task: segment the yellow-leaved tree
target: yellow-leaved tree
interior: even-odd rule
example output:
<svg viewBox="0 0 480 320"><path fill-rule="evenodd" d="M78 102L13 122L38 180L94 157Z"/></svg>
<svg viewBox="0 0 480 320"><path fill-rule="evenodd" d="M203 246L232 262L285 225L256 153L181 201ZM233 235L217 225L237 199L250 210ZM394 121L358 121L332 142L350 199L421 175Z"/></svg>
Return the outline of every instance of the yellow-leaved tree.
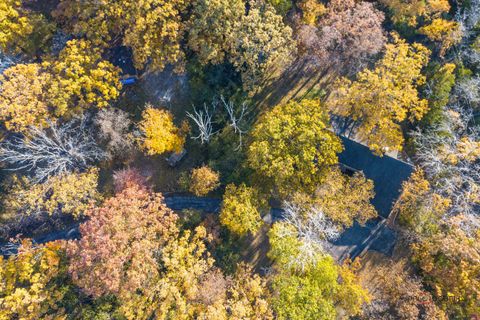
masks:
<svg viewBox="0 0 480 320"><path fill-rule="evenodd" d="M338 168L334 168L328 175L324 182L317 189L315 193L315 205L319 206L323 211L333 222L345 228L351 227L356 220L363 225L367 220L377 217L377 212L370 202L374 195L373 186L373 181L365 178L364 173L356 173L352 176L344 175Z"/></svg>
<svg viewBox="0 0 480 320"><path fill-rule="evenodd" d="M183 148L185 141L185 134L187 130L185 121L182 125L182 128L178 129L173 122L173 115L168 110L156 109L152 105L148 105L142 114L142 119L139 125L139 127L143 134L142 145L148 155L162 154L162 153L174 151L175 152L180 152Z"/></svg>
<svg viewBox="0 0 480 320"><path fill-rule="evenodd" d="M49 112L46 100L46 87L52 80L49 74L44 72L39 64L18 64L5 70L0 77L0 121L5 122L5 126L8 130L24 132L30 126L41 126L46 124L46 121L49 117Z"/></svg>
<svg viewBox="0 0 480 320"><path fill-rule="evenodd" d="M462 34L461 25L455 21L451 21L440 18L435 18L430 24L423 27L419 29L420 33L426 35L430 40L435 41L440 43L440 56L444 56L447 50L456 44L460 42L462 38Z"/></svg>
<svg viewBox="0 0 480 320"><path fill-rule="evenodd" d="M91 106L96 106L100 108L108 106L109 102L117 98L121 88L121 84L119 80L119 69L115 67L109 62L102 59L101 52L98 48L94 47L89 41L81 40L71 40L61 52L57 60L44 63L44 67L51 75L52 81L48 89L48 102L54 109L55 116L71 115Z"/></svg>
<svg viewBox="0 0 480 320"><path fill-rule="evenodd" d="M260 212L261 208L265 206L265 204L259 196L258 192L253 188L249 187L244 184L239 185L238 187L233 184L227 185L223 200L222 208L220 214L220 222L235 234L242 236L250 232L256 232L260 227L262 223Z"/></svg>
<svg viewBox="0 0 480 320"><path fill-rule="evenodd" d="M215 189L220 185L219 181L220 177L219 173L213 170L207 166L201 166L203 167L196 168L192 170L191 175L189 181L189 191L198 196L204 196Z"/></svg>
<svg viewBox="0 0 480 320"><path fill-rule="evenodd" d="M35 320L40 319L64 319L66 316L60 308L56 307L56 303L63 298L65 292L58 284L55 279L64 267L63 255L60 251L62 246L59 242L52 242L37 247L33 247L31 240L23 240L20 247L17 255L13 255L8 258L0 255L0 319L4 320L13 319Z"/></svg>
<svg viewBox="0 0 480 320"><path fill-rule="evenodd" d="M239 20L235 22L235 32L232 49L230 55L229 60L240 73L244 89L252 94L261 87L263 80L268 76L273 77L278 69L284 68L290 62L294 55L296 49L292 36L292 30L289 26L285 25L281 16L277 14L272 6L251 1L248 13Z"/></svg>
<svg viewBox="0 0 480 320"><path fill-rule="evenodd" d="M236 30L236 22L240 21L245 13L245 5L243 0L196 0L194 3L192 14L189 20L188 27L188 44L191 49L197 53L199 61L203 63L211 62L212 63L223 63L235 42Z"/></svg>
<svg viewBox="0 0 480 320"><path fill-rule="evenodd" d="M143 68L148 62L153 69L163 69L166 64L180 62L184 55L180 45L184 32L184 25L181 14L186 9L187 1L183 0L149 0L137 1L123 0L119 1L115 0L98 1L94 0L79 1L75 0L61 0L54 14L66 27L68 31L81 35L103 47L107 47L120 38L124 46L132 47L135 64L137 68Z"/></svg>
<svg viewBox="0 0 480 320"><path fill-rule="evenodd" d="M338 161L337 154L343 150L340 139L330 130L329 119L328 115L318 100L303 100L299 102L290 102L286 104L277 106L258 120L251 134L252 142L248 149L248 164L265 183L269 182L282 195L288 195L292 189L308 193L315 191L316 187L323 181L330 166L335 165Z"/></svg>
<svg viewBox="0 0 480 320"><path fill-rule="evenodd" d="M70 173L51 177L46 181L40 184L34 184L26 178L14 178L11 189L8 193L3 202L5 213L9 216L13 216L18 213L25 214L36 214L45 212L51 215L60 213L73 215L76 219L84 214L90 205L94 204L100 200L101 196L97 189L98 177L98 168L92 168L85 172L81 173Z"/></svg>
<svg viewBox="0 0 480 320"><path fill-rule="evenodd" d="M38 49L42 50L51 38L54 31L54 25L48 22L42 14L35 13L25 8L22 0L2 0L0 3L0 50L7 52L18 53L35 54Z"/></svg>
<svg viewBox="0 0 480 320"><path fill-rule="evenodd" d="M393 42L388 44L383 58L377 62L373 70L366 69L358 74L354 82L344 77L337 82L336 87L328 98L327 105L334 114L351 120L356 131L357 138L366 142L371 149L379 154L389 151L401 150L404 141L400 125L406 118L410 121L420 120L428 110L428 101L420 98L417 88L425 82L425 78L421 72L428 62L430 51L421 44L415 43L411 45L407 43L397 35L393 34Z"/></svg>

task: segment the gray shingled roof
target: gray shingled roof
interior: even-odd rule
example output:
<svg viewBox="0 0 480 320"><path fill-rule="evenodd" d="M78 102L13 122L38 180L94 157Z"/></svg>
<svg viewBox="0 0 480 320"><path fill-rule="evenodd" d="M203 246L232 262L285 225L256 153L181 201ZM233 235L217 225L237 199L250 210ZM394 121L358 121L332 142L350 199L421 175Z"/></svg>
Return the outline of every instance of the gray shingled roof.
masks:
<svg viewBox="0 0 480 320"><path fill-rule="evenodd" d="M382 157L374 155L368 147L347 138L341 136L344 147L344 151L339 156L339 162L343 165L356 170L363 172L367 178L373 180L374 184L375 197L372 202L381 217L388 218L394 203L400 194L402 183L408 179L414 170L412 165L397 159L385 155Z"/></svg>

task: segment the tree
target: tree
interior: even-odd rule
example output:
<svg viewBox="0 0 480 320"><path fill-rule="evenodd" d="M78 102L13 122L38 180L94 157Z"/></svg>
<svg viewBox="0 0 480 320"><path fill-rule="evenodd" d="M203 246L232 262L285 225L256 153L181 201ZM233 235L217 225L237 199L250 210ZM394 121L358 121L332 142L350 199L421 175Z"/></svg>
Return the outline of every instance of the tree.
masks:
<svg viewBox="0 0 480 320"><path fill-rule="evenodd" d="M45 46L51 38L54 30L54 25L48 22L42 14L34 13L24 7L23 0L4 0L0 5L0 50L16 54L20 53L24 53L32 55L36 53L40 49L45 49Z"/></svg>
<svg viewBox="0 0 480 320"><path fill-rule="evenodd" d="M311 265L317 263L319 259L326 255L325 247L326 241L337 239L340 235L340 228L327 217L325 215L322 210L315 207L305 208L293 202L285 202L283 205L283 218L281 222L276 222L270 232L269 238L271 245L271 249L269 252L269 257L275 260L284 267L301 270L305 270Z"/></svg>
<svg viewBox="0 0 480 320"><path fill-rule="evenodd" d="M244 89L252 93L260 87L267 74L271 77L277 69L285 67L291 60L295 50L291 28L284 24L281 16L276 14L274 9L269 5L259 5L252 1L247 15L244 15L240 20L235 22L235 37L229 60L241 75Z"/></svg>
<svg viewBox="0 0 480 320"><path fill-rule="evenodd" d="M330 64L335 63L344 68L350 68L354 71L360 70L371 57L377 54L384 48L386 40L382 26L384 19L384 14L375 8L373 4L368 2L351 0L334 0L329 2L326 13L319 21L318 31L319 35L318 42L313 44L313 53L325 64Z"/></svg>
<svg viewBox="0 0 480 320"><path fill-rule="evenodd" d="M208 236L203 227L197 227L193 232L188 230L183 234L173 234L159 253L160 261L158 266L159 270L150 281L141 283L141 290L127 290L122 293L122 310L127 319L135 320L156 318L163 319L170 317L177 319L189 319L203 307L194 301L202 289L200 280L211 270L214 261L206 249L205 241Z"/></svg>
<svg viewBox="0 0 480 320"><path fill-rule="evenodd" d="M429 110L422 119L422 122L429 126L439 126L444 120L444 110L449 101L450 94L455 83L456 77L454 72L456 67L455 64L447 63L441 66L435 66L426 84L426 89L425 89L429 102Z"/></svg>
<svg viewBox="0 0 480 320"><path fill-rule="evenodd" d="M130 131L132 126L132 122L129 117L128 113L120 109L112 108L101 109L96 115L94 120L99 129L98 134L101 140L106 144L106 148L109 158L112 158L116 156L125 156L129 154L129 151L132 151L134 147L134 140L133 135Z"/></svg>
<svg viewBox="0 0 480 320"><path fill-rule="evenodd" d="M202 166L191 171L190 181L189 186L189 191L198 196L204 196L215 189L220 185L219 180L220 177L218 173L207 166Z"/></svg>
<svg viewBox="0 0 480 320"><path fill-rule="evenodd" d="M471 130L467 124L472 123L472 114L468 111L463 115L453 110L449 110L446 117L447 121L443 124L425 131L415 131L410 134L415 141L416 157L427 178L431 181L433 191L443 197L450 199L451 205L447 211L446 216L461 214L476 215L477 207L480 202L480 164L478 160L480 156L480 143L479 133L476 129Z"/></svg>
<svg viewBox="0 0 480 320"><path fill-rule="evenodd" d="M33 176L35 182L42 182L51 176L65 174L77 170L81 171L87 169L92 162L103 159L104 155L103 151L99 149L89 129L85 118L74 119L62 125L55 123L51 123L49 127L44 129L36 127L32 127L28 132L28 139L26 136L22 137L17 136L7 139L0 146L0 160L9 164L14 171L25 170Z"/></svg>
<svg viewBox="0 0 480 320"><path fill-rule="evenodd" d="M432 319L447 320L445 313L436 306L431 295L424 287L420 280L416 277L409 275L404 269L407 267L403 263L397 264L390 263L375 270L375 278L379 280L372 304L367 306L361 319L400 319L405 320Z"/></svg>
<svg viewBox="0 0 480 320"><path fill-rule="evenodd" d="M339 168L332 169L323 183L317 187L314 198L314 204L323 210L326 216L338 225L344 228L352 227L354 219L363 225L367 220L377 217L377 213L370 201L374 198L373 181L366 179L363 173L356 173L351 177L341 173Z"/></svg>
<svg viewBox="0 0 480 320"><path fill-rule="evenodd" d="M24 132L31 126L46 126L47 120L50 116L47 103L46 91L46 87L52 80L51 76L43 71L40 65L36 64L17 64L5 70L0 77L1 88L0 93L0 120L4 121L5 125L8 130Z"/></svg>
<svg viewBox="0 0 480 320"><path fill-rule="evenodd" d="M450 11L450 5L448 0L412 0L408 1L400 0L382 0L380 1L389 8L393 16L393 21L397 23L406 23L414 28L417 25L419 17L429 18L437 16L442 13Z"/></svg>
<svg viewBox="0 0 480 320"><path fill-rule="evenodd" d="M98 169L94 168L82 173L68 173L51 177L41 184L32 184L27 178L19 179L14 179L13 188L9 193L4 201L4 207L7 212L18 213L27 215L38 214L45 212L50 215L59 213L72 215L74 218L78 218L85 214L89 206L102 199L97 189L98 173Z"/></svg>
<svg viewBox="0 0 480 320"><path fill-rule="evenodd" d="M142 120L138 125L144 136L142 143L144 148L149 155L161 154L167 152L180 152L183 148L185 141L185 126L181 129L176 127L173 122L173 116L169 111L161 109L156 109L150 105L148 105L142 114Z"/></svg>
<svg viewBox="0 0 480 320"><path fill-rule="evenodd" d="M412 121L421 119L428 109L427 101L419 97L417 87L425 82L425 78L421 73L422 68L428 63L429 50L420 44L416 43L410 45L393 33L393 43L388 44L383 58L377 62L373 70L366 69L357 75L357 80L352 82L344 77L337 82L336 88L329 97L327 105L334 114L350 119L356 126L356 135L358 139L365 141L372 150L379 154L389 151L402 150L403 138L400 123L407 118Z"/></svg>
<svg viewBox="0 0 480 320"><path fill-rule="evenodd" d="M53 79L48 89L48 102L54 109L54 114L59 117L65 115L71 115L77 113L84 109L94 106L101 108L108 106L109 102L115 99L119 96L121 85L119 78L119 69L115 67L109 62L102 59L100 50L94 47L91 42L83 40L70 40L60 54L58 60L51 62L45 62L44 66L48 71Z"/></svg>
<svg viewBox="0 0 480 320"><path fill-rule="evenodd" d="M438 223L445 215L451 205L450 199L441 196L433 191L429 182L425 178L424 173L420 168L412 174L408 181L403 183L402 189L402 193L394 208L394 212L399 214L399 222L414 232L414 237L429 237L438 233L440 228Z"/></svg>
<svg viewBox="0 0 480 320"><path fill-rule="evenodd" d="M191 49L197 53L199 61L204 64L209 62L215 64L224 62L229 54L236 35L236 27L235 22L241 20L245 13L245 5L243 1L239 0L198 0L194 2L191 16L188 25L188 44Z"/></svg>
<svg viewBox="0 0 480 320"><path fill-rule="evenodd" d="M162 194L151 193L141 186L132 186L109 199L100 207L96 207L86 212L90 219L80 225L80 231L82 236L80 240L70 242L67 248L67 253L71 261L69 271L74 282L88 294L97 297L106 294L120 294L124 292L133 292L144 287L153 279L157 279L159 272L157 265L156 253L163 248L170 239L178 233L176 225L177 216L164 205Z"/></svg>
<svg viewBox="0 0 480 320"><path fill-rule="evenodd" d="M273 6L278 14L282 16L285 16L287 13L292 7L292 1L290 0L267 0L267 4L268 3Z"/></svg>
<svg viewBox="0 0 480 320"><path fill-rule="evenodd" d="M238 266L232 282L227 293L228 296L225 309L229 311L231 319L257 319L262 320L273 319L272 311L268 301L269 301L269 294L266 281L258 275L253 273L252 267L244 263L243 263Z"/></svg>
<svg viewBox="0 0 480 320"><path fill-rule="evenodd" d="M96 44L105 47L115 40L120 39L124 45L132 48L136 67L141 69L148 64L154 69L162 69L169 63L174 64L181 61L184 55L180 45L184 32L184 25L181 15L186 8L187 2L183 0L168 1L164 0L148 0L136 3L128 0L117 1L111 0L100 2L93 0L84 1L72 0L62 0L54 14L58 20L64 23L70 32L84 36Z"/></svg>
<svg viewBox="0 0 480 320"><path fill-rule="evenodd" d="M260 227L262 222L260 213L260 209L265 205L260 198L256 190L243 184L237 187L233 184L227 185L223 199L223 202L220 214L220 219L221 223L234 233L241 236L249 232L256 232Z"/></svg>
<svg viewBox="0 0 480 320"><path fill-rule="evenodd" d="M284 196L290 193L292 189L307 192L313 192L324 179L329 167L337 163L337 154L343 149L338 137L329 130L329 116L322 108L319 101L313 100L303 100L299 102L290 102L284 105L279 105L259 119L251 134L252 142L248 149L248 164L265 182L270 181L279 193Z"/></svg>
<svg viewBox="0 0 480 320"><path fill-rule="evenodd" d="M65 258L61 251L61 244L57 242L49 243L36 247L33 246L31 240L23 240L17 255L13 255L8 258L0 255L0 319L23 319L27 320L46 319L60 319L66 316L62 310L56 306L57 301L61 300L65 294L65 290L63 290L61 281L56 281L58 276L65 267Z"/></svg>
<svg viewBox="0 0 480 320"><path fill-rule="evenodd" d="M444 56L447 50L453 46L461 41L462 37L461 25L458 22L445 20L445 19L438 18L433 20L430 24L423 27L419 29L420 33L426 35L430 40L440 42L440 56Z"/></svg>
<svg viewBox="0 0 480 320"><path fill-rule="evenodd" d="M346 266L338 267L330 256L313 252L311 254L318 255L301 269L294 265L284 263L291 260L290 254L297 254L303 240L293 235L284 237L284 224L280 223L275 223L269 234L271 248L268 255L275 261L274 268L275 272L272 278L272 287L273 291L272 306L277 315L278 319L336 319L337 313L336 307L343 310L345 315L356 315L360 313L362 304L369 301L369 293L361 288L353 271ZM348 302L342 304L342 300L346 301L348 295Z"/></svg>
<svg viewBox="0 0 480 320"><path fill-rule="evenodd" d="M422 242L413 244L413 260L419 267L427 285L433 289L433 296L439 303L442 309L452 318L468 318L480 312L480 308L478 304L480 284L480 253L478 231L470 235L463 230L463 224L468 224L470 218L466 216L461 216L449 221L445 232L440 233Z"/></svg>
<svg viewBox="0 0 480 320"><path fill-rule="evenodd" d="M302 13L302 22L310 26L315 26L319 17L326 13L327 11L326 7L321 3L320 3L316 0L302 0L297 4L300 9L301 9Z"/></svg>

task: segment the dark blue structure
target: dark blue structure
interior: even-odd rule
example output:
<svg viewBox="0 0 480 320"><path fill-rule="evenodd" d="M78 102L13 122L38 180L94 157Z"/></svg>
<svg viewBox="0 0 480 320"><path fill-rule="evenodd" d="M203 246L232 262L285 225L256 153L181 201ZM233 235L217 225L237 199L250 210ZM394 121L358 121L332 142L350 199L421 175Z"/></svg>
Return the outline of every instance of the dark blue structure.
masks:
<svg viewBox="0 0 480 320"><path fill-rule="evenodd" d="M405 162L385 155L382 157L374 155L368 147L347 138L341 137L344 147L344 151L339 156L339 162L345 169L363 172L367 178L372 180L374 183L375 196L372 203L381 217L387 219L395 202L399 197L403 182L409 178L413 171L413 166Z"/></svg>

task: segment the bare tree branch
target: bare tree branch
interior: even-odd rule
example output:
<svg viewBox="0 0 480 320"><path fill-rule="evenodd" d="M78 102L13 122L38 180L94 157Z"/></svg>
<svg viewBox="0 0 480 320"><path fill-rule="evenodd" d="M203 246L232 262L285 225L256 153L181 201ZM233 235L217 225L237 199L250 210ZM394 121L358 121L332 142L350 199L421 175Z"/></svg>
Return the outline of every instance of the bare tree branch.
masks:
<svg viewBox="0 0 480 320"><path fill-rule="evenodd" d="M186 114L196 125L199 132L198 136L191 137L195 140L201 139L200 140L202 144L209 142L213 134L214 134L212 122L213 113L214 112L210 113L210 111L205 103L203 110L196 110L194 107L194 113L192 114L188 112ZM215 104L213 104L213 111L215 110Z"/></svg>
<svg viewBox="0 0 480 320"><path fill-rule="evenodd" d="M74 119L62 125L51 123L49 128L32 127L28 133L28 136L14 136L0 145L0 161L8 163L10 166L9 170L18 171L25 170L32 175L36 183L43 182L50 176L57 175L78 170L85 170L94 161L103 159L105 156L104 152L98 147L90 131L87 127L86 121L83 117L80 119Z"/></svg>
<svg viewBox="0 0 480 320"><path fill-rule="evenodd" d="M235 104L231 101L226 101L223 96L220 97L221 101L229 117L230 125L239 136L239 146L235 149L238 150L242 147L242 139L243 135L246 131L241 128L244 117L247 113L248 106L244 101L241 106L240 113L236 112Z"/></svg>

